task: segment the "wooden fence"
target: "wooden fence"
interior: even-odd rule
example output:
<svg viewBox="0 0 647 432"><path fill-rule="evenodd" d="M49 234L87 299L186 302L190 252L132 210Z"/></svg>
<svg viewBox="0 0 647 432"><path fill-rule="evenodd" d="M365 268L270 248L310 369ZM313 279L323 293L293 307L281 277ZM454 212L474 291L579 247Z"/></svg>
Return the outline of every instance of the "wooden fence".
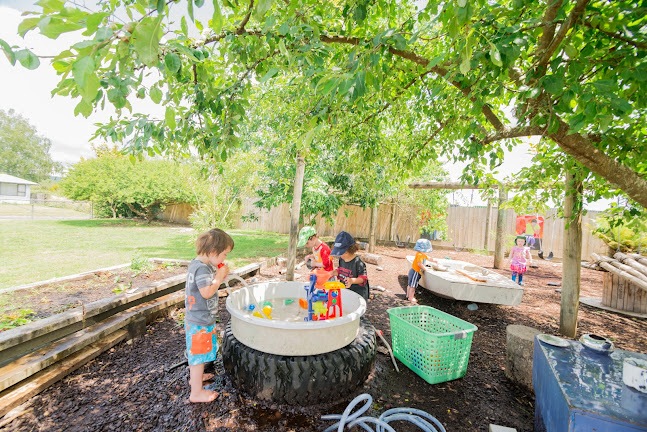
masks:
<svg viewBox="0 0 647 432"><path fill-rule="evenodd" d="M475 250L494 251L497 214L496 206L491 209L488 228L485 226L487 207L469 207L451 206L448 210L447 224L448 232L444 234L449 240L432 242L437 245ZM413 243L420 236L419 223L414 212L409 208L391 204L383 204L379 207L376 237L378 241L394 241L397 234L403 242L408 236ZM339 211L332 226L319 216L313 222L320 236L333 237L340 231L347 231L357 238L368 239L369 235L371 210L353 206L344 206ZM259 217L257 221L239 222L236 228L274 232L288 234L290 223L290 204L283 204L268 211L256 208L251 200L245 200L240 213L246 215L252 213ZM562 247L565 225L562 219L554 217L554 210L543 215L545 219L543 239L543 246L546 256L551 250L556 258L562 258ZM583 234L582 257L587 260L592 252L606 254L606 246L601 240L593 236L591 232L594 227L594 221L599 212L589 211L583 220ZM162 217L165 220L183 223L189 222L187 218L191 207L183 204L181 208L169 207ZM512 210L506 210L506 224L505 231L509 237L508 243L512 244L512 238L515 234L516 218L517 214ZM484 245L486 229L488 234L487 245Z"/></svg>

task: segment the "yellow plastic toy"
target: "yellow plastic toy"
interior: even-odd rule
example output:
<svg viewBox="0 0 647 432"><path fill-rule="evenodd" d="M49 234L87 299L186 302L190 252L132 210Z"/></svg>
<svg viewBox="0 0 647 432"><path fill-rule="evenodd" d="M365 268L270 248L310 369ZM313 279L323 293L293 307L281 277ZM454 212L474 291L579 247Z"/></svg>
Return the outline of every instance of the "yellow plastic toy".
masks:
<svg viewBox="0 0 647 432"><path fill-rule="evenodd" d="M253 316L261 318L266 318L272 319L271 315L272 309L272 307L268 305L267 305L262 308L263 312L263 314L262 315L259 311L255 311L253 314Z"/></svg>

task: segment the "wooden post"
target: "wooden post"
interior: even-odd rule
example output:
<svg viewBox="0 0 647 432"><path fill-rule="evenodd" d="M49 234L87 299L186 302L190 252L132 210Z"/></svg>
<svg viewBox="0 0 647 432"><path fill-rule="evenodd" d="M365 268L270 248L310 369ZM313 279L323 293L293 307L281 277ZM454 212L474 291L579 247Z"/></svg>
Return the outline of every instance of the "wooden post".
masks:
<svg viewBox="0 0 647 432"><path fill-rule="evenodd" d="M372 254L375 253L376 237L376 233L378 217L378 204L376 203L371 209L370 229L369 240L369 247L368 251Z"/></svg>
<svg viewBox="0 0 647 432"><path fill-rule="evenodd" d="M300 211L300 207L302 195L305 166L305 160L303 156L298 155L296 161L296 169L292 207L291 211L290 234L287 258L286 281L294 281L294 273L296 261L296 253L298 237L298 231Z"/></svg>
<svg viewBox="0 0 647 432"><path fill-rule="evenodd" d="M505 265L504 261L505 245L506 210L503 208L504 204L507 200L507 189L502 185L500 185L499 190L498 212L497 217L496 238L495 242L494 263L494 268L499 269L503 269Z"/></svg>
<svg viewBox="0 0 647 432"><path fill-rule="evenodd" d="M489 228L490 224L490 217L492 205L491 203L491 199L488 199L488 203L487 207L485 223L485 230L484 243L483 250L488 251Z"/></svg>
<svg viewBox="0 0 647 432"><path fill-rule="evenodd" d="M389 232L389 236L388 240L392 242L394 238L393 231L394 226L395 210L395 201L392 197L391 202L391 210L390 221Z"/></svg>
<svg viewBox="0 0 647 432"><path fill-rule="evenodd" d="M566 193L564 201L564 219L569 225L565 232L563 247L562 287L560 317L560 333L567 337L575 338L577 330L577 320L579 304L582 239L582 218L581 203L583 187L583 183L575 179L574 173L567 172L565 181Z"/></svg>

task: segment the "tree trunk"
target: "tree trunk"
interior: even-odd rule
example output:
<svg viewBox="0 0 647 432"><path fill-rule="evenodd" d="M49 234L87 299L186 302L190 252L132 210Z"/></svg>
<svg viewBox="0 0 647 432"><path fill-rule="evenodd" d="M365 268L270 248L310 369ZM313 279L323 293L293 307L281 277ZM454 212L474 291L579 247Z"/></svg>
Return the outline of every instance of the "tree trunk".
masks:
<svg viewBox="0 0 647 432"><path fill-rule="evenodd" d="M389 241L393 241L394 238L393 233L395 214L395 201L392 197L391 202L391 213L390 217L389 234Z"/></svg>
<svg viewBox="0 0 647 432"><path fill-rule="evenodd" d="M294 281L294 273L296 261L296 253L298 237L298 232L301 200L302 196L305 165L304 157L298 155L296 159L296 169L293 198L291 213L290 233L287 260L286 281Z"/></svg>
<svg viewBox="0 0 647 432"><path fill-rule="evenodd" d="M500 185L499 190L498 212L497 217L497 222L495 246L494 259L494 268L499 269L503 269L505 265L504 263L505 241L506 210L503 207L508 197L506 188Z"/></svg>
<svg viewBox="0 0 647 432"><path fill-rule="evenodd" d="M484 243L483 250L488 251L489 228L490 224L491 209L492 207L491 199L488 199L488 203L486 212L485 227Z"/></svg>
<svg viewBox="0 0 647 432"><path fill-rule="evenodd" d="M574 173L568 172L565 179L566 193L564 204L564 218L569 225L565 232L563 247L563 262L560 319L560 333L573 339L577 332L577 320L579 304L582 239L582 219L581 204L583 185L581 181L575 179Z"/></svg>
<svg viewBox="0 0 647 432"><path fill-rule="evenodd" d="M376 234L378 215L378 204L376 203L371 209L370 229L369 240L369 253L375 253L376 238Z"/></svg>

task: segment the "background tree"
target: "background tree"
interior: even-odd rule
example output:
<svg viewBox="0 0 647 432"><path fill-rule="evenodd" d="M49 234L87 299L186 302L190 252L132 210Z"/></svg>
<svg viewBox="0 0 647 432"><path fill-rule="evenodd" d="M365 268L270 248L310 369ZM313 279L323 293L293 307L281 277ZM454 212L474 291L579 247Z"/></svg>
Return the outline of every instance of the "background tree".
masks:
<svg viewBox="0 0 647 432"><path fill-rule="evenodd" d="M79 200L90 200L106 206L110 209L113 218L116 218L125 206L133 214L146 219L149 223L169 205L181 203L195 203L195 197L191 192L190 184L196 181L197 170L187 165L165 160L145 160L134 163L113 148L100 147L96 158L84 160L74 165L60 183L62 189L68 198Z"/></svg>
<svg viewBox="0 0 647 432"><path fill-rule="evenodd" d="M37 182L47 179L55 171L60 171L62 168L61 164L53 161L49 153L51 148L51 140L38 135L36 128L26 119L12 110L6 111L0 109L0 171L17 177Z"/></svg>

